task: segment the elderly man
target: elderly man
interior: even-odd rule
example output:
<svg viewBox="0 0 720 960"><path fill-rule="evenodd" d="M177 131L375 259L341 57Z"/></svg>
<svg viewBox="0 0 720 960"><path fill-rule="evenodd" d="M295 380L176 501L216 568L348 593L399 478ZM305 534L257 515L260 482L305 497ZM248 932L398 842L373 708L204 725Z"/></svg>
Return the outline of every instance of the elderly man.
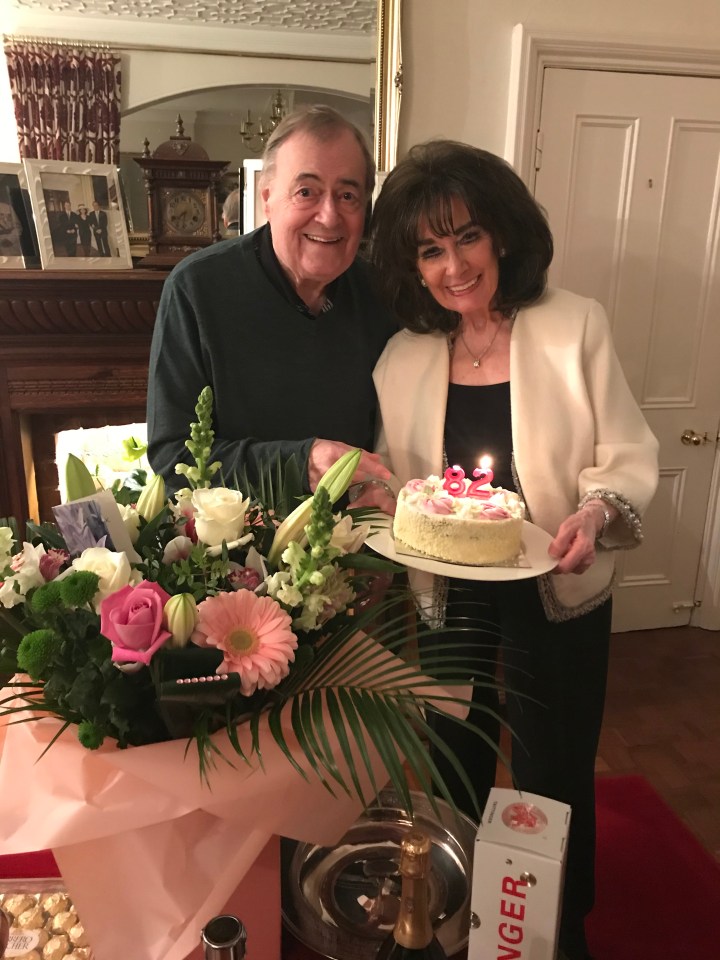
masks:
<svg viewBox="0 0 720 960"><path fill-rule="evenodd" d="M374 165L361 133L332 108L320 106L292 113L277 127L267 144L260 187L268 223L252 233L214 245L181 261L164 284L151 350L148 401L149 458L154 470L163 474L172 490L182 484L173 471L176 463L190 459L184 446L199 391L208 383L214 389L216 442L211 457L222 461L226 479L245 468L252 478L270 457L296 455L308 493L313 490L325 470L350 447L364 448L354 481L364 483L357 502L393 510L383 482L391 475L369 449L373 448L377 405L371 370L396 326L374 293L370 268L356 257L362 233L368 199L374 185Z"/></svg>

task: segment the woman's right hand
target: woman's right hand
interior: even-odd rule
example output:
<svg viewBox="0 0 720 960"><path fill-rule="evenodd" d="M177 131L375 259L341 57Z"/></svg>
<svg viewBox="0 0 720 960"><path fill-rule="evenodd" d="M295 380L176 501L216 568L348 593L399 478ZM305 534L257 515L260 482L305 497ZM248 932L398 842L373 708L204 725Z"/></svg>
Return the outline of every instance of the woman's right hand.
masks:
<svg viewBox="0 0 720 960"><path fill-rule="evenodd" d="M598 531L597 519L594 511L581 509L564 520L548 549L549 555L559 561L552 573L562 574L571 573L582 574L594 563L596 556L596 539Z"/></svg>

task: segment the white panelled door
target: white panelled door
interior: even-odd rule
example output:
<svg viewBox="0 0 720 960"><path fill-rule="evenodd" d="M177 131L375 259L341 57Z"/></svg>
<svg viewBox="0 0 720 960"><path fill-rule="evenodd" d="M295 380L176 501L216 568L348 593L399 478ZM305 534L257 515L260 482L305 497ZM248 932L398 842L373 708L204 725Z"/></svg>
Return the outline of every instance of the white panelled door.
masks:
<svg viewBox="0 0 720 960"><path fill-rule="evenodd" d="M535 197L547 211L557 250L550 273L550 283L598 299L607 310L619 356L632 389L661 445L659 489L644 521L645 543L619 558L613 627L616 631L688 624L693 609L720 416L720 275L718 259L720 232L720 79L547 68L544 77Z"/></svg>

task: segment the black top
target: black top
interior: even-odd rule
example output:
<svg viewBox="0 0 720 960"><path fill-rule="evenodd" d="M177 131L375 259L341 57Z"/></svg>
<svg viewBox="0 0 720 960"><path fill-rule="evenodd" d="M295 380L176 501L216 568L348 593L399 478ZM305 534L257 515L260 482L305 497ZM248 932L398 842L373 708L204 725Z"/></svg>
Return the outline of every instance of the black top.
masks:
<svg viewBox="0 0 720 960"><path fill-rule="evenodd" d="M485 455L492 457L493 485L514 491L515 487L512 475L512 435L510 389L510 381L496 384L477 386L449 383L445 424L445 448L449 466L459 465L464 470L466 477L472 480L473 469L479 465L480 458Z"/></svg>

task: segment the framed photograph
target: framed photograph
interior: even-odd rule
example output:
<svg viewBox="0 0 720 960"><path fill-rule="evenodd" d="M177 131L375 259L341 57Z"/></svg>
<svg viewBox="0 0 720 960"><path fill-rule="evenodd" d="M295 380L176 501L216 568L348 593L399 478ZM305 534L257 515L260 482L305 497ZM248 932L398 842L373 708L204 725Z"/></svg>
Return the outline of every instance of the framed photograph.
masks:
<svg viewBox="0 0 720 960"><path fill-rule="evenodd" d="M40 261L37 238L24 168L20 163L0 163L0 268L22 268L40 265Z"/></svg>
<svg viewBox="0 0 720 960"><path fill-rule="evenodd" d="M46 269L94 269L132 269L132 261L116 166L64 161L25 159L24 163L30 197L36 225L42 267Z"/></svg>
<svg viewBox="0 0 720 960"><path fill-rule="evenodd" d="M243 233L249 233L266 222L259 186L260 174L264 162L259 159L245 159L241 169L241 175L243 186Z"/></svg>

